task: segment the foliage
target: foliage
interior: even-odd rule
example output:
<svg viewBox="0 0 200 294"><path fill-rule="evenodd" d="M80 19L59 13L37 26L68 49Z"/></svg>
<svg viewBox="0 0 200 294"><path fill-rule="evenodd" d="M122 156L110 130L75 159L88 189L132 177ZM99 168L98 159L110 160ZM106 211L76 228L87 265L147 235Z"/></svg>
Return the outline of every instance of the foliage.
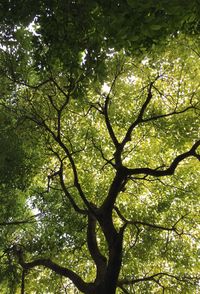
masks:
<svg viewBox="0 0 200 294"><path fill-rule="evenodd" d="M178 1L166 1L86 1L50 1L41 1L36 5L31 1L8 1L9 7L2 22L0 65L1 93L0 186L1 210L0 214L1 242L0 291L4 293L74 293L194 293L199 291L198 261L199 249L199 216L198 207L199 185L199 91L199 58L198 15L197 2ZM34 19L32 32L28 25ZM184 13L186 7L189 13Z"/></svg>
<svg viewBox="0 0 200 294"><path fill-rule="evenodd" d="M32 22L32 26L28 29L34 31L33 37L35 56L40 70L45 67L49 67L59 59L68 67L75 67L82 57L84 51L86 55L85 60L86 58L85 69L92 63L95 68L95 74L102 66L101 64L107 52L111 47L117 50L124 48L127 52L136 54L156 44L170 35L176 34L181 31L198 34L199 30L199 4L198 0L192 0L189 2L185 0L164 1L156 1L152 0L144 1L131 0L127 1L122 0L114 1L96 0L60 1L56 0L35 2L34 0L22 1L11 0L7 3L1 3L1 9L2 15L0 15L2 43L12 42L16 39L21 42L23 37L21 24L26 27Z"/></svg>

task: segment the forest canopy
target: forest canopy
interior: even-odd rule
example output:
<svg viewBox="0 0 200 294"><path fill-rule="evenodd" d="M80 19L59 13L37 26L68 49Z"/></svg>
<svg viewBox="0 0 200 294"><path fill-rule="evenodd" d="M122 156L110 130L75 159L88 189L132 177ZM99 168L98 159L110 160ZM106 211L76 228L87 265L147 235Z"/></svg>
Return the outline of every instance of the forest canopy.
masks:
<svg viewBox="0 0 200 294"><path fill-rule="evenodd" d="M199 131L200 109L200 46L199 27L200 5L197 1L150 1L91 1L14 1L10 0L0 6L0 128L0 293L89 293L93 294L136 293L197 293L200 289L199 246L200 226L199 211L200 147Z"/></svg>

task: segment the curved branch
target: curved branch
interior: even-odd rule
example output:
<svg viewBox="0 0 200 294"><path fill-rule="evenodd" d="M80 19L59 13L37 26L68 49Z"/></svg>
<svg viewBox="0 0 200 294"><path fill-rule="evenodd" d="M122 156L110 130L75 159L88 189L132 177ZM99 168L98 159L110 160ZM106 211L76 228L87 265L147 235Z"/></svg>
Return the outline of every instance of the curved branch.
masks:
<svg viewBox="0 0 200 294"><path fill-rule="evenodd" d="M103 112L105 119L106 126L111 139L112 139L113 144L115 145L116 149L119 147L119 143L112 127L109 117L108 112L108 108L110 101L110 95L112 91L115 86L117 80L120 75L122 74L123 70L123 65L116 69L116 71L115 76L112 82L109 92L106 97L105 102L103 109Z"/></svg>
<svg viewBox="0 0 200 294"><path fill-rule="evenodd" d="M115 206L114 208L116 212L122 221L127 225L133 225L137 227L137 225L147 226L148 227L153 229L157 229L167 231L172 231L179 235L182 235L183 233L182 231L180 232L179 233L176 227L179 222L187 215L189 214L187 213L188 214L181 216L171 227L161 226L163 225L153 224L148 222L142 221L132 220L128 220L123 216L118 207Z"/></svg>
<svg viewBox="0 0 200 294"><path fill-rule="evenodd" d="M161 273L156 273L150 276L145 276L145 277L134 279L136 278L131 279L127 279L119 280L118 285L120 287L124 285L132 285L141 282L150 281L157 282L156 277L161 278L164 276L175 279L180 282L187 282L187 283L191 280L195 280L199 278L189 277L185 276L181 277L165 272L159 272Z"/></svg>
<svg viewBox="0 0 200 294"><path fill-rule="evenodd" d="M25 270L29 270L33 268L38 266L42 266L52 270L53 271L57 274L65 277L70 279L79 290L85 293L89 292L92 287L93 289L93 283L88 283L84 282L82 278L77 274L73 271L67 268L61 266L54 262L49 259L42 259L44 258L34 260L34 261L29 262L25 262L22 249L14 245L13 250L16 255L17 255L19 263L22 267Z"/></svg>
<svg viewBox="0 0 200 294"><path fill-rule="evenodd" d="M69 192L64 182L63 173L62 169L60 173L59 172L60 183L63 191L66 197L67 197L75 211L81 214L86 215L87 213L87 211L83 209L79 208L79 207L74 200L72 196Z"/></svg>
<svg viewBox="0 0 200 294"><path fill-rule="evenodd" d="M34 90L37 90L44 85L52 81L50 80L52 79L48 79L43 81L36 85L32 85L26 82L27 81L17 80L14 76L14 75L11 76L7 75L4 71L4 74L8 80L9 80L14 83L18 85L21 85Z"/></svg>
<svg viewBox="0 0 200 294"><path fill-rule="evenodd" d="M94 138L92 138L92 143L93 145L97 150L98 151L100 152L101 156L106 163L104 165L102 169L108 164L109 164L113 167L115 168L115 164L111 161L115 158L107 159L106 156L105 157L104 153L101 147L98 146L95 142Z"/></svg>
<svg viewBox="0 0 200 294"><path fill-rule="evenodd" d="M110 99L109 94L108 94L105 101L104 110L105 121L106 123L107 129L109 133L110 137L112 140L116 148L119 146L119 143L116 137L111 124L108 114L108 107Z"/></svg>
<svg viewBox="0 0 200 294"><path fill-rule="evenodd" d="M49 128L48 126L44 125L45 129L51 134L53 138L58 144L65 153L67 158L69 159L71 166L74 178L74 185L77 189L82 200L86 206L91 212L92 210L92 208L83 191L81 186L79 182L78 174L77 170L76 165L72 156L72 155L65 144L62 141L60 136L56 136ZM62 188L64 188L64 190L68 195L69 197L69 193L67 193L67 189L64 186L63 176L61 177L60 177L62 185Z"/></svg>
<svg viewBox="0 0 200 294"><path fill-rule="evenodd" d="M76 166L73 158L72 155L67 147L63 142L61 139L61 137L59 131L57 135L56 136L55 132L51 130L51 129L41 117L41 121L35 118L29 117L27 116L25 117L33 121L38 125L42 127L51 135L54 140L60 147L65 153L67 158L69 159L73 173L74 177L74 185L77 189L81 198L88 209L92 211L91 205L85 196L85 195L79 182L78 174ZM64 188L64 185L61 187ZM66 193L66 188L65 191ZM69 194L68 195L69 197Z"/></svg>
<svg viewBox="0 0 200 294"><path fill-rule="evenodd" d="M78 190L80 195L84 202L85 202L86 206L88 206L90 207L89 203L86 199L84 194L79 183L78 174L76 166L72 156L69 151L67 147L62 141L61 139L56 137L57 138L55 138L60 147L65 151L65 153L71 164L73 173L74 175L74 184L77 189Z"/></svg>
<svg viewBox="0 0 200 294"><path fill-rule="evenodd" d="M112 182L109 189L108 195L104 201L101 207L103 209L111 212L114 206L114 204L119 193L123 190L125 186L127 181L127 177L126 168L122 167L118 169Z"/></svg>
<svg viewBox="0 0 200 294"><path fill-rule="evenodd" d="M52 78L52 81L58 90L63 94L66 99L65 101L59 110L62 111L68 103L70 98L70 94L71 94L69 90L68 91L67 93L62 89L56 81L56 80Z"/></svg>
<svg viewBox="0 0 200 294"><path fill-rule="evenodd" d="M60 163L60 168L58 172L57 173L59 177L60 183L62 190L67 198L70 202L75 211L83 215L86 215L87 213L87 211L83 209L80 208L76 203L71 194L68 190L66 186L64 181L63 168L63 160L58 153L59 152L54 151L52 147L49 147L50 151L56 156Z"/></svg>
<svg viewBox="0 0 200 294"><path fill-rule="evenodd" d="M146 122L158 120L158 119L163 118L169 117L173 115L176 115L181 114L191 109L195 109L195 106L189 106L179 111L173 111L168 113L155 116L154 116L147 118L143 119L144 124Z"/></svg>
<svg viewBox="0 0 200 294"><path fill-rule="evenodd" d="M154 84L156 81L160 76L157 76L154 81L149 84L148 90L147 97L142 106L138 115L136 119L129 127L121 143L119 143L115 145L116 149L115 155L116 163L119 165L117 166L121 166L121 155L127 142L130 141L131 141L131 137L132 133L135 128L139 124L143 122L143 116L148 106L151 101L152 97L152 88Z"/></svg>
<svg viewBox="0 0 200 294"><path fill-rule="evenodd" d="M190 150L177 156L172 162L170 166L167 169L163 170L153 169L146 167L148 168L137 168L129 169L131 168L126 168L127 173L129 176L132 175L144 174L146 175L158 177L164 176L173 175L176 169L181 162L185 159L189 157L196 157L200 162L200 153L199 155L196 151L197 149L200 145L200 140L194 144Z"/></svg>
<svg viewBox="0 0 200 294"><path fill-rule="evenodd" d="M123 140L120 145L121 145L120 147L121 151L122 151L126 143L131 140L131 135L134 129L139 123L143 122L143 116L146 110L146 109L150 102L152 98L152 89L153 85L155 82L159 77L159 75L154 81L150 83L148 91L147 97L141 108L137 118L136 119L129 127Z"/></svg>

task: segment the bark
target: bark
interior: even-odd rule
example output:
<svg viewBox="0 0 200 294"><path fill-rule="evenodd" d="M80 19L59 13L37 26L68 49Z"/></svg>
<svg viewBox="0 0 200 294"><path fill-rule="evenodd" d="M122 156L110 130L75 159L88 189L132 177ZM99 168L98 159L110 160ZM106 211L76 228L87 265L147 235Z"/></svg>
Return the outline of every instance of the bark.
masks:
<svg viewBox="0 0 200 294"><path fill-rule="evenodd" d="M88 215L88 220L87 239L87 243L90 254L96 266L96 275L95 284L99 284L104 278L106 272L107 260L100 251L98 247L97 241L96 230L96 223L97 221L95 217L90 213Z"/></svg>

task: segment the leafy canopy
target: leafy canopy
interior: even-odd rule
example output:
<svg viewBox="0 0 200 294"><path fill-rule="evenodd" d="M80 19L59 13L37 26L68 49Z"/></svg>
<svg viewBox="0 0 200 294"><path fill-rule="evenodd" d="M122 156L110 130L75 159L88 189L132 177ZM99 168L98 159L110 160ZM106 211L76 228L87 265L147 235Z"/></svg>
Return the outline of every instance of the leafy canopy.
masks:
<svg viewBox="0 0 200 294"><path fill-rule="evenodd" d="M2 22L0 66L1 92L0 186L1 208L0 216L1 246L0 289L2 293L61 293L77 291L86 293L192 293L199 290L198 262L199 248L199 215L198 211L199 179L199 66L198 10L195 2L179 1L170 2L140 1L87 1L87 5L82 1L41 1L37 6L32 1L22 2L10 1ZM32 20L34 29L26 28ZM185 34L192 31L192 37ZM188 14L183 12L187 6Z"/></svg>

